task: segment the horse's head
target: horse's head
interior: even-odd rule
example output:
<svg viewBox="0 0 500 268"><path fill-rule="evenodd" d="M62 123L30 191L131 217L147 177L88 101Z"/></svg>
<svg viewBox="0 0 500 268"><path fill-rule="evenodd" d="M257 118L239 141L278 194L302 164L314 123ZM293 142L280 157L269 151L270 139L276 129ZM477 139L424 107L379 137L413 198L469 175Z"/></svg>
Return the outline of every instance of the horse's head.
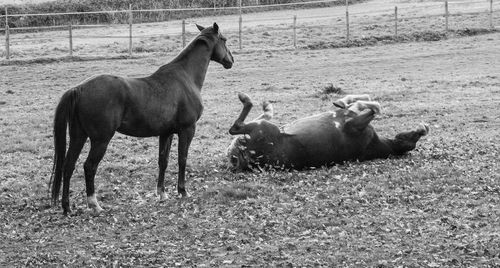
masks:
<svg viewBox="0 0 500 268"><path fill-rule="evenodd" d="M243 127L239 129L233 127L230 131L231 135L241 134L245 135L236 137L232 142L227 151L227 155L230 161L232 168L236 170L245 170L260 165L268 163L276 148L276 145L280 144L280 131L278 127L272 123L264 119L260 119L248 123Z"/></svg>
<svg viewBox="0 0 500 268"><path fill-rule="evenodd" d="M408 151L415 149L417 143L421 137L427 135L429 132L429 126L422 122L416 130L412 131L404 132L397 134L393 140L392 139L393 149L396 154L402 154Z"/></svg>
<svg viewBox="0 0 500 268"><path fill-rule="evenodd" d="M216 22L211 26L206 28L197 24L197 28L200 30L201 34L200 33L201 38L205 37L209 39L214 45L212 52L211 59L223 65L224 68L229 69L231 68L234 62L233 56L228 48L227 49L226 43L227 39L220 32L219 27Z"/></svg>
<svg viewBox="0 0 500 268"><path fill-rule="evenodd" d="M249 168L258 163L264 163L268 160L268 156L271 155L276 145L279 141L281 130L275 125L267 120L272 120L273 114L273 106L267 101L263 103L262 108L264 113L248 123L244 122L253 105L248 95L240 93L239 98L243 105L243 109L240 115L228 132L232 135L244 135L235 138L227 151L227 155L233 168L239 170L244 170Z"/></svg>

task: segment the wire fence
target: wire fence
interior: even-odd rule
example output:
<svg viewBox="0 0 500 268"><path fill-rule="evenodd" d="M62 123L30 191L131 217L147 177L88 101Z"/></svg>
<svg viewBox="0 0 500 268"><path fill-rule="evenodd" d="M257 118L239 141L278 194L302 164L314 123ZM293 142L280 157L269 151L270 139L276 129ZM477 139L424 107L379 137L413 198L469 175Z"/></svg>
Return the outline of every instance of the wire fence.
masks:
<svg viewBox="0 0 500 268"><path fill-rule="evenodd" d="M9 19L33 16L81 16L83 12L32 14L9 14L7 9L1 17L5 28L0 29L5 39L5 46L0 51L0 56L8 60L15 58L32 58L48 56L68 56L131 55L142 53L179 51L197 33L193 23L207 24L217 21L230 41L229 45L236 48L241 52L257 50L310 48L361 44L360 40L371 41L389 37L398 38L416 33L449 32L468 29L494 29L499 19L493 5L493 0L401 3L396 6L387 4L367 3L351 5L346 1L344 6L309 9L300 9L313 3L331 3L339 0L322 0L261 6L255 5L240 6L219 8L146 9L137 9L106 11L84 12L84 14L120 14L128 16L128 23L104 24L74 24L37 27L23 27L9 28ZM146 12L152 13L173 12L194 12L208 9L213 10L237 10L237 15L214 16L154 23L134 23L137 17ZM269 13L244 13L246 9L270 8L269 6L280 8L292 6L298 9L273 11Z"/></svg>

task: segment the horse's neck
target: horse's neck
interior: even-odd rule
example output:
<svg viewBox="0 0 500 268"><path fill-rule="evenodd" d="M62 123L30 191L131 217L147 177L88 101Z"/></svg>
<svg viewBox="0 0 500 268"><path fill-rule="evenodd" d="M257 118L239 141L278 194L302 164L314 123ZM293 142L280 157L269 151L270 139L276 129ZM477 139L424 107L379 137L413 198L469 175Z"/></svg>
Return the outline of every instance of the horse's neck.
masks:
<svg viewBox="0 0 500 268"><path fill-rule="evenodd" d="M175 64L184 70L193 81L200 90L204 82L211 56L211 48L204 43L195 40L185 48L171 63Z"/></svg>

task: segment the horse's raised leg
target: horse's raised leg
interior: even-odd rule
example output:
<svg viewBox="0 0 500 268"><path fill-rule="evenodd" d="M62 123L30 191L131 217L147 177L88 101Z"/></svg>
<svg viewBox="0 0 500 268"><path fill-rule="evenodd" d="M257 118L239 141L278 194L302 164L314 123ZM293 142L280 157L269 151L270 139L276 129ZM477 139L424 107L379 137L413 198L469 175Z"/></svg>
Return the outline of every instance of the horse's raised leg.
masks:
<svg viewBox="0 0 500 268"><path fill-rule="evenodd" d="M357 114L359 114L363 111L367 109L370 109L374 111L376 115L377 114L380 114L381 106L378 102L370 101L357 101L348 105L348 110L349 110Z"/></svg>
<svg viewBox="0 0 500 268"><path fill-rule="evenodd" d="M195 132L195 124L189 127L181 130L178 135L179 139L178 152L178 166L179 164L178 181L177 186L178 194L184 197L189 197L189 193L185 190L185 174L188 151L189 147Z"/></svg>
<svg viewBox="0 0 500 268"><path fill-rule="evenodd" d="M249 133L248 127L248 124L243 123L251 110L253 106L253 104L250 99L249 96L243 93L239 93L238 96L240 100L243 105L243 108L239 116L229 130L229 133L232 135L244 134ZM271 110L270 109L271 113L270 115L272 116L272 106L270 106ZM265 107L264 110L266 109Z"/></svg>
<svg viewBox="0 0 500 268"><path fill-rule="evenodd" d="M70 180L72 175L75 168L75 164L87 139L87 137L83 131L75 124L70 131L70 138L69 147L65 159L63 166L63 184L62 205L64 216L71 212L70 207L69 198ZM56 189L57 192L60 189ZM56 198L58 195L56 193ZM57 200L53 200L54 202Z"/></svg>
<svg viewBox="0 0 500 268"><path fill-rule="evenodd" d="M336 106L342 109L344 109L348 108L349 104L353 103L357 101L369 101L371 100L370 96L366 94L361 94L363 95L347 95L344 97L333 102L334 106Z"/></svg>
<svg viewBox="0 0 500 268"><path fill-rule="evenodd" d="M98 214L103 210L98 203L95 195L94 180L98 165L102 159L105 153L110 140L111 139L102 139L104 140L97 139L91 140L91 147L87 158L84 164L85 180L86 185L87 203L89 208L93 209L96 214Z"/></svg>
<svg viewBox="0 0 500 268"><path fill-rule="evenodd" d="M171 134L172 135L168 135L160 136L159 143L159 159L158 157L159 173L157 183L157 192L160 198L160 200L165 200L167 196L166 196L164 184L165 171L168 166L168 161L173 135Z"/></svg>
<svg viewBox="0 0 500 268"><path fill-rule="evenodd" d="M271 103L267 101L264 101L262 104L263 114L262 114L253 120L255 121L256 120L260 120L262 119L270 121L273 117L273 111L274 111L273 107Z"/></svg>
<svg viewBox="0 0 500 268"><path fill-rule="evenodd" d="M345 122L345 126L344 129L348 132L355 135L357 133L359 133L365 130L365 129L370 123L374 118L375 111L371 110L365 110L360 114L352 118L348 118Z"/></svg>

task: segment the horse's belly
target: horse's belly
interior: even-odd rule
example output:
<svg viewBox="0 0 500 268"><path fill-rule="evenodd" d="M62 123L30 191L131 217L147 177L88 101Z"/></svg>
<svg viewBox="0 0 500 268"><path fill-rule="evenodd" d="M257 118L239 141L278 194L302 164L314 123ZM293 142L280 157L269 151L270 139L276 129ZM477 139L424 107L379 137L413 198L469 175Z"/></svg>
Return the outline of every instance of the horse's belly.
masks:
<svg viewBox="0 0 500 268"><path fill-rule="evenodd" d="M154 119L136 115L134 116L125 116L117 130L119 132L126 135L138 137L150 137L176 133L176 126L175 122L172 118L166 117L158 117Z"/></svg>
<svg viewBox="0 0 500 268"><path fill-rule="evenodd" d="M121 126L117 129L117 133L118 132L125 135L137 137L149 137L160 136L161 133L160 132L156 132L151 129L140 128L133 128L125 126Z"/></svg>
<svg viewBox="0 0 500 268"><path fill-rule="evenodd" d="M299 153L305 161L307 166L314 166L316 167L344 161L349 159L351 156L347 148L344 136L335 132L324 132L319 135L316 132L314 135L306 136L301 136L301 141L300 141L302 149Z"/></svg>
<svg viewBox="0 0 500 268"><path fill-rule="evenodd" d="M293 152L291 152L293 160L297 166L308 166L317 167L354 159L359 151L354 138L346 136L343 130L344 122L335 117L330 113L323 114L297 121L285 129L286 133L291 135Z"/></svg>

